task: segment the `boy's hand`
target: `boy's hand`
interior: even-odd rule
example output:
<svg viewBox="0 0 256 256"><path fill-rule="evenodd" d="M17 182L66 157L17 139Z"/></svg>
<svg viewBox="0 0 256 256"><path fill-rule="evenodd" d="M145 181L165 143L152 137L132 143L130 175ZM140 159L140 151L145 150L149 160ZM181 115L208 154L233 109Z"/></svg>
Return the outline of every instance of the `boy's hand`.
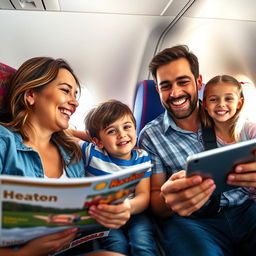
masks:
<svg viewBox="0 0 256 256"><path fill-rule="evenodd" d="M104 204L100 204L96 206L91 206L89 210L89 214L98 222L102 225L108 228L112 228L117 229L124 225L129 219L131 215L131 206L129 201L131 201L129 199L125 199L122 203L116 205Z"/></svg>

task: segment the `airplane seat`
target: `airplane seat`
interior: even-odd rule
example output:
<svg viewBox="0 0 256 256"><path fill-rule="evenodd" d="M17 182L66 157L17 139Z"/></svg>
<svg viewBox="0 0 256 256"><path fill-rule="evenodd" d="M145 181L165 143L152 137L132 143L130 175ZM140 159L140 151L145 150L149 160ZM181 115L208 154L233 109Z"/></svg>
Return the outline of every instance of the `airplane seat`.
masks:
<svg viewBox="0 0 256 256"><path fill-rule="evenodd" d="M159 115L164 112L164 108L161 103L158 93L155 86L155 82L152 80L142 80L138 85L136 90L133 111L137 126L137 132L138 136L144 126L149 122L154 119ZM158 247L159 255L162 256L166 256L162 245L161 240L162 235L157 223L151 213L148 214L150 215L155 227L156 237L157 237L156 242Z"/></svg>
<svg viewBox="0 0 256 256"><path fill-rule="evenodd" d="M4 97L6 88L8 85L10 81L16 70L13 68L5 64L0 62L0 112L1 112L5 109L3 109ZM0 121L4 121L5 117L4 113L1 113L0 118Z"/></svg>
<svg viewBox="0 0 256 256"><path fill-rule="evenodd" d="M142 128L150 121L154 119L159 115L164 112L164 108L161 103L158 93L155 87L155 82L152 80L143 80L138 84L137 89L135 94L135 98L133 111L134 115L137 125L137 134L139 134Z"/></svg>

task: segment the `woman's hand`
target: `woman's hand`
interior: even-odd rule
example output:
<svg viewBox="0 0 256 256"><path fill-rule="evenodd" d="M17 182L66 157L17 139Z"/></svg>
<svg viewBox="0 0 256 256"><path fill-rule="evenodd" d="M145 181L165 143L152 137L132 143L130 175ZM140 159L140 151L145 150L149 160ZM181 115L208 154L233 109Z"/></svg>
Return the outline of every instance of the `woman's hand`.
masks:
<svg viewBox="0 0 256 256"><path fill-rule="evenodd" d="M52 254L68 246L69 244L75 237L78 229L76 228L71 228L60 232L48 235L43 236L32 240L22 247L21 247L19 251L17 251L17 255L22 256L46 256L50 254Z"/></svg>
<svg viewBox="0 0 256 256"><path fill-rule="evenodd" d="M77 130L72 129L68 129L67 128L66 133L73 138L73 140L77 142L81 140L85 141L92 142L92 140L88 133L89 132Z"/></svg>
<svg viewBox="0 0 256 256"><path fill-rule="evenodd" d="M91 206L89 210L89 214L99 223L104 226L108 228L115 228L115 229L119 228L125 224L129 219L131 215L131 206L129 201L131 201L129 199L125 199L122 203L114 205L104 204L100 204L96 206Z"/></svg>

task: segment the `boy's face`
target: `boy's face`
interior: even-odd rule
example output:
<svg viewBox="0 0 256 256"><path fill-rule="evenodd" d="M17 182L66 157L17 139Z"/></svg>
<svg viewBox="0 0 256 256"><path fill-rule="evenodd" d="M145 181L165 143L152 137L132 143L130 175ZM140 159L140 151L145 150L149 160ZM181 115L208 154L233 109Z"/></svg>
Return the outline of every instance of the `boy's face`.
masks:
<svg viewBox="0 0 256 256"><path fill-rule="evenodd" d="M137 138L135 126L130 116L127 115L117 120L104 129L101 130L99 134L100 139L95 138L96 143L100 148L104 148L111 156L122 159L129 160L131 159L131 150L135 147Z"/></svg>

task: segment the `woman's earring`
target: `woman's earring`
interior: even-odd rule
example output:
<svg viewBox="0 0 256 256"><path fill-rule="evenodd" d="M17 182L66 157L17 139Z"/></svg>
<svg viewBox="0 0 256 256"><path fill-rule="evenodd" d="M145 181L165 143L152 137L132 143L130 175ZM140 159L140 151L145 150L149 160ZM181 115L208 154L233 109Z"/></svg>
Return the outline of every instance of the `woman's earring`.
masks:
<svg viewBox="0 0 256 256"><path fill-rule="evenodd" d="M28 101L28 105L32 106L34 104L32 102Z"/></svg>

